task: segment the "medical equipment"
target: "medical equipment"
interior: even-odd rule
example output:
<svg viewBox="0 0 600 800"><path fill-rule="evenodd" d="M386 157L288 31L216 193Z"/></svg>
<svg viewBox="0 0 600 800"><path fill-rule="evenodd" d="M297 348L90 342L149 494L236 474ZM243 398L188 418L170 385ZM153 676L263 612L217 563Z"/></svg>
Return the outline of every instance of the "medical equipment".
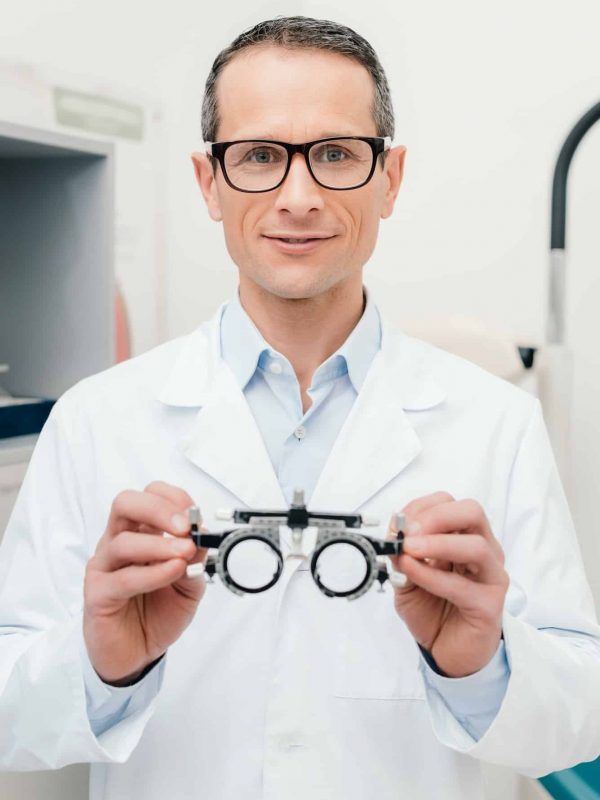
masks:
<svg viewBox="0 0 600 800"><path fill-rule="evenodd" d="M570 165L575 152L585 134L600 117L600 101L587 111L574 125L563 144L556 162L553 179L551 205L550 271L549 282L549 308L547 320L546 343L541 349L537 357L538 365L538 392L555 454L564 480L567 476L568 436L573 366L573 353L565 341L566 275L566 243L565 238L567 203L567 182Z"/></svg>
<svg viewBox="0 0 600 800"><path fill-rule="evenodd" d="M563 483L567 488L569 484L569 431L573 361L573 353L565 341L566 277L566 253L565 238L567 203L567 180L571 161L580 142L592 125L600 119L600 101L590 108L571 129L560 150L554 169L551 199L551 234L550 239L548 307L545 339L542 343L522 342L517 347L513 337L481 320L456 315L446 318L428 318L424 315L403 322L403 330L410 335L422 339L474 362L485 369L529 391L540 398L546 424Z"/></svg>
<svg viewBox="0 0 600 800"><path fill-rule="evenodd" d="M188 566L186 574L192 578L207 573L210 582L215 572L230 591L240 596L266 591L277 583L285 565L282 551L281 528L287 526L292 535L289 558L309 559L303 548L304 531L310 527L317 528L316 544L310 555L310 570L317 587L327 597L344 597L349 600L355 599L367 592L376 579L382 592L386 579L396 586L405 585L405 576L393 569L388 557L402 554L404 516L397 512L392 519L392 529L396 534L396 539L380 540L362 533L360 527L379 523L357 514L313 512L306 510L303 490L296 490L290 508L286 511L247 510L219 511L217 518L234 520L236 527L219 533L199 530L200 510L196 506L188 510L192 538L198 547L209 548L208 561Z"/></svg>

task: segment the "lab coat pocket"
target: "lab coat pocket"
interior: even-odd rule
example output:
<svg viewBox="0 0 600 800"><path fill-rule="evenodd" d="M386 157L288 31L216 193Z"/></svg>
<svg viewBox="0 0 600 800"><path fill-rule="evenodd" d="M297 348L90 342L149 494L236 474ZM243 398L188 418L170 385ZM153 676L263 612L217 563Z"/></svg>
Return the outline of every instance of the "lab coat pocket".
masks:
<svg viewBox="0 0 600 800"><path fill-rule="evenodd" d="M425 697L424 685L418 668L419 658L417 645L405 625L396 613L390 592L380 593L373 588L365 595L353 601L337 601L344 604L339 612L334 671L334 695L340 697L382 699L417 699Z"/></svg>

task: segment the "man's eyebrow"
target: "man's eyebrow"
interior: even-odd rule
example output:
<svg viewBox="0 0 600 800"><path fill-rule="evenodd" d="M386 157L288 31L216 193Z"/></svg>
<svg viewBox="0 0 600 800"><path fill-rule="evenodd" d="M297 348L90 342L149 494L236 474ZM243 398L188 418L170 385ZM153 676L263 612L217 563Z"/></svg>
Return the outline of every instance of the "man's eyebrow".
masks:
<svg viewBox="0 0 600 800"><path fill-rule="evenodd" d="M231 139L231 141L242 140L258 140L265 139L279 141L285 141L278 136L270 132L263 132L257 136L252 133L254 132L238 134L235 139ZM323 138L342 138L363 135L359 133L346 131L344 132L336 131L326 131L308 141L317 140Z"/></svg>

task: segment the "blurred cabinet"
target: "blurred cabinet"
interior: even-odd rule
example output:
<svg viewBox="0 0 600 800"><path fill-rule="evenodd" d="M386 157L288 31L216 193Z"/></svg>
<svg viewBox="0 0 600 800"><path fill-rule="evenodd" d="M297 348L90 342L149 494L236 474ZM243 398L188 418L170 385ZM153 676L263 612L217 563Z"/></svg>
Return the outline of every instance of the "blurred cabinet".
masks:
<svg viewBox="0 0 600 800"><path fill-rule="evenodd" d="M85 377L107 368L114 362L114 228L114 157L113 144L0 121L0 363L9 363L10 371L2 374L2 384L11 395L57 399L66 389ZM88 796L88 765L81 764L50 772L0 773L0 797L4 800L85 800ZM0 539L4 532L38 436L25 436L0 440Z"/></svg>
<svg viewBox="0 0 600 800"><path fill-rule="evenodd" d="M109 144L0 121L0 362L9 364L9 372L2 375L2 384L13 395L56 398L77 381L112 365L114 349L114 205L113 147Z"/></svg>

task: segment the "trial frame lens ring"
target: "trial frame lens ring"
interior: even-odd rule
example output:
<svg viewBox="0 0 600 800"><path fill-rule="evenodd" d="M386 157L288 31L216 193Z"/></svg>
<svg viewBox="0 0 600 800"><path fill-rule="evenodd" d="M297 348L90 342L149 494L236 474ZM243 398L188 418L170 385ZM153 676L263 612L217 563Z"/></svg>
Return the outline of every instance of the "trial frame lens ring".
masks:
<svg viewBox="0 0 600 800"><path fill-rule="evenodd" d="M321 533L321 542L317 544L312 555L310 567L313 579L320 591L328 597L338 597L350 599L356 599L368 591L377 576L377 566L376 553L373 547L367 539L353 532L347 531L343 533ZM348 591L334 591L329 588L321 581L318 571L318 560L326 549L338 544L348 544L358 550L363 556L365 560L365 576L358 584Z"/></svg>
<svg viewBox="0 0 600 800"><path fill-rule="evenodd" d="M227 536L219 548L216 564L216 570L223 583L232 591L239 595L260 593L266 591L276 584L280 577L283 570L283 558L280 550L269 535L255 529L247 530L241 529ZM248 541L258 541L267 545L275 556L277 564L273 577L265 584L257 588L244 586L238 583L231 575L228 569L228 560L233 550L241 543Z"/></svg>

